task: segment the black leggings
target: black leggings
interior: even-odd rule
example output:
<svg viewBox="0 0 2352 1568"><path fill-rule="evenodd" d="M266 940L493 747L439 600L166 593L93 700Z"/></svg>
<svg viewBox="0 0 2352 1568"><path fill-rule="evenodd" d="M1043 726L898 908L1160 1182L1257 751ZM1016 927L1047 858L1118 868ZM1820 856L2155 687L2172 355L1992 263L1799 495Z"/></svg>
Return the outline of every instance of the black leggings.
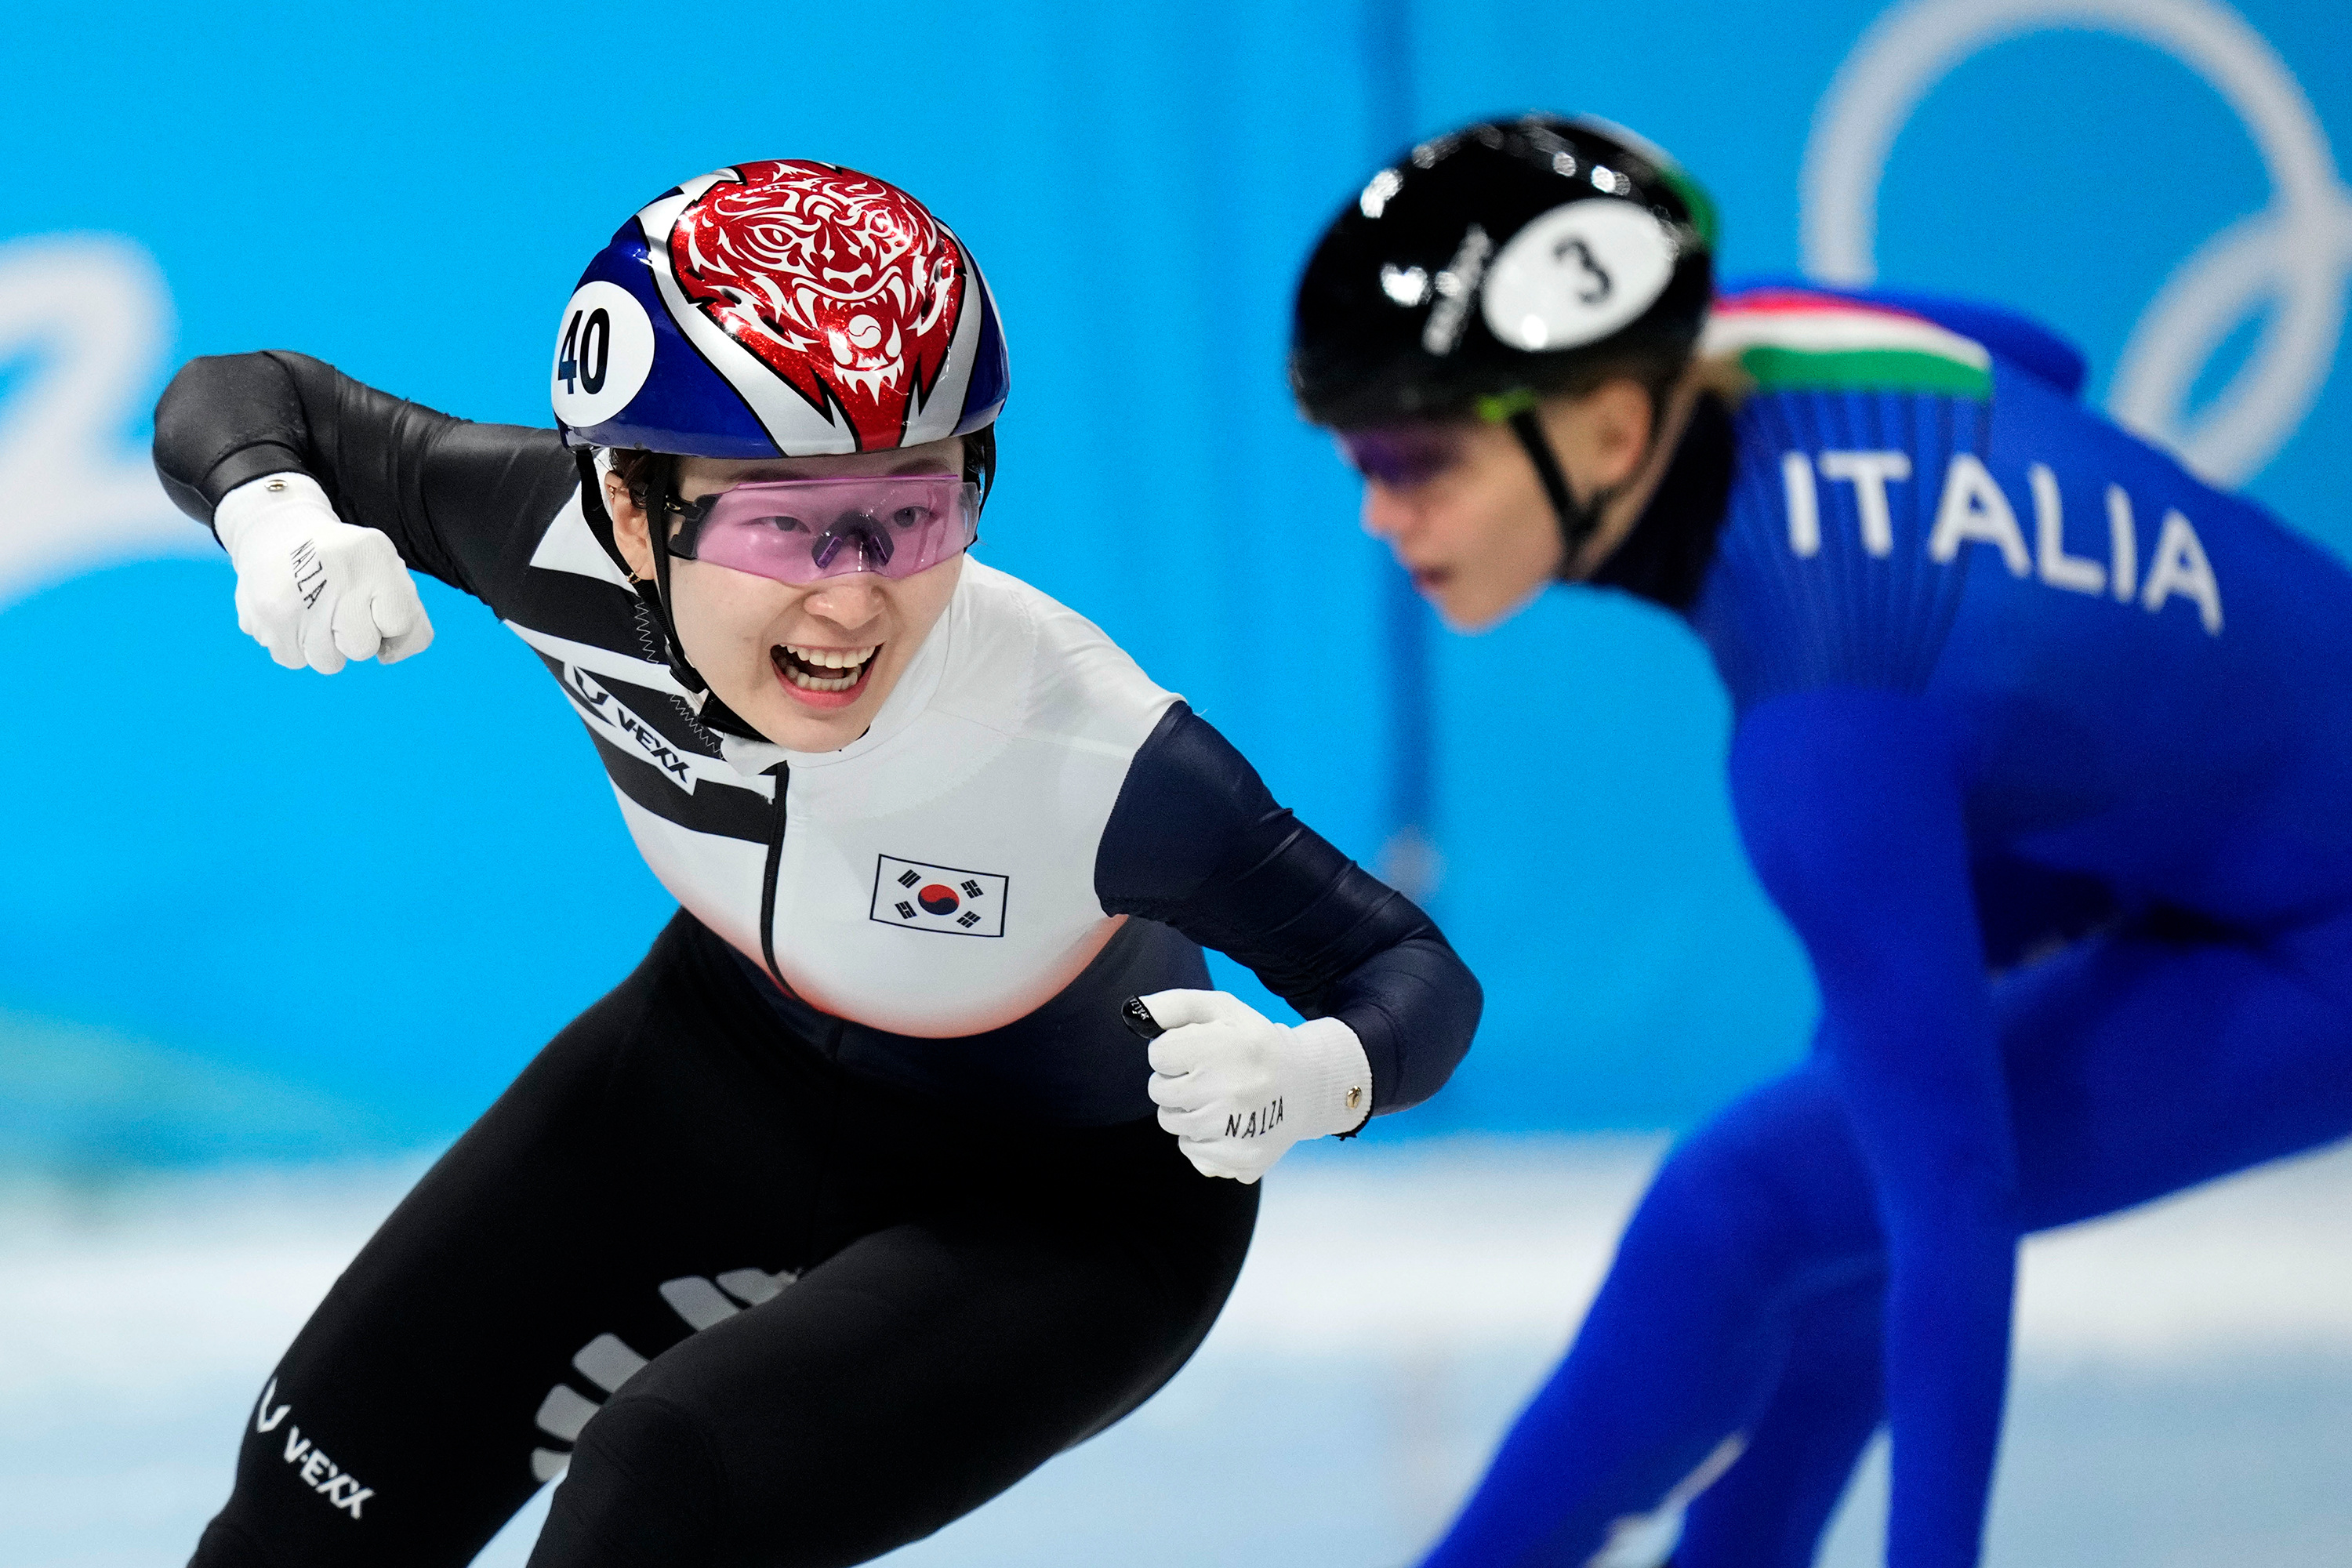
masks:
<svg viewBox="0 0 2352 1568"><path fill-rule="evenodd" d="M563 1031L409 1194L334 1287L286 1355L247 1426L232 1498L198 1544L194 1568L433 1568L467 1563L548 1477L571 1465L530 1563L537 1568L857 1563L935 1531L1139 1405L1179 1368L1203 1338L1239 1272L1255 1215L1257 1188L1199 1176L1151 1121L1084 1130L1024 1130L849 1078L789 1037L715 937L681 914L634 974Z"/></svg>

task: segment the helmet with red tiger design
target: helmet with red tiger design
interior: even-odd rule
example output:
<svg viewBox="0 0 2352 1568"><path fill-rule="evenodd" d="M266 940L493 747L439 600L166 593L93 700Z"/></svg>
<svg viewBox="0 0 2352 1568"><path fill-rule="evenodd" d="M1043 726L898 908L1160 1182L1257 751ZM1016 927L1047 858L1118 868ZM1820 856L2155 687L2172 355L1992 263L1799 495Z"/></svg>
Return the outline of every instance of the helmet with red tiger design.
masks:
<svg viewBox="0 0 2352 1568"><path fill-rule="evenodd" d="M709 458L749 458L887 450L981 431L995 419L1010 389L1006 349L992 297L968 249L925 205L894 185L855 171L811 160L765 160L726 167L679 184L636 213L587 267L560 321L551 393L555 415L568 443Z"/></svg>

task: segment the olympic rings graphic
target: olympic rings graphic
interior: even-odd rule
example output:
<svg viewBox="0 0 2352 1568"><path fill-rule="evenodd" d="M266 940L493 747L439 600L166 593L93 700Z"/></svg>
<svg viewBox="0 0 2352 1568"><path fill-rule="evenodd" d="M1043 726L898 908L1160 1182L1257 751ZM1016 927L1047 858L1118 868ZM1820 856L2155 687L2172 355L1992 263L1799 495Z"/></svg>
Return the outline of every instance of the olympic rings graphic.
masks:
<svg viewBox="0 0 2352 1568"><path fill-rule="evenodd" d="M1912 0L1884 14L1858 40L1817 108L1801 178L1803 257L1808 271L1826 281L1862 284L1874 279L1877 192L1895 138L1929 90L1960 63L1994 44L2032 33L2065 28L2108 32L2160 48L2202 77L2236 111L2264 162L2273 187L2269 205L2213 235L2169 276L2137 324L2123 352L2109 395L2109 411L2121 422L2164 444L2210 478L2235 484L2259 471L2303 423L2328 375L2345 324L2346 286L2352 279L2352 194L2341 184L2326 137L2300 86L2265 38L2219 0ZM2274 302L2253 351L2221 393L2195 415L2187 407L2191 384L2232 330L2267 301Z"/></svg>

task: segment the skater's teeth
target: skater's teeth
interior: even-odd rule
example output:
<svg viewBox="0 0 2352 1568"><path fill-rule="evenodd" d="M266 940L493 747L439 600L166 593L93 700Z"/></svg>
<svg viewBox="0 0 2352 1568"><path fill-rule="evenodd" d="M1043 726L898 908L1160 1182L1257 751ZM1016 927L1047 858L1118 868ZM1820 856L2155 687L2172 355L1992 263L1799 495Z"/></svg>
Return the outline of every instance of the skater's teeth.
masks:
<svg viewBox="0 0 2352 1568"><path fill-rule="evenodd" d="M877 651L875 647L855 649L839 649L785 645L787 651L804 663L817 668L854 668L864 664Z"/></svg>
<svg viewBox="0 0 2352 1568"><path fill-rule="evenodd" d="M786 679L799 689L821 692L836 692L849 689L862 678L866 666L878 649L878 645L860 649L833 649L782 644L775 648L772 662ZM838 676L818 672L839 670Z"/></svg>
<svg viewBox="0 0 2352 1568"><path fill-rule="evenodd" d="M856 676L833 679L822 679L803 673L800 669L786 667L785 674L793 684L803 689L819 691L835 691L845 689L856 683Z"/></svg>

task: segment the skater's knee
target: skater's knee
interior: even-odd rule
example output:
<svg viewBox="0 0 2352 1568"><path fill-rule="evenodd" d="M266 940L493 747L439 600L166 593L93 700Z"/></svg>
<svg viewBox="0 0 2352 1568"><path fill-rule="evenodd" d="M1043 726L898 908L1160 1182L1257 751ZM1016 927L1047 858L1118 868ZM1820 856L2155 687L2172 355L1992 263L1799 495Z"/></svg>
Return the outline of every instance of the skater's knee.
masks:
<svg viewBox="0 0 2352 1568"><path fill-rule="evenodd" d="M286 1568L280 1558L266 1550L255 1537L230 1522L225 1516L213 1519L203 1533L187 1568Z"/></svg>
<svg viewBox="0 0 2352 1568"><path fill-rule="evenodd" d="M1792 1215L1737 1151L1702 1141L1678 1148L1658 1173L1625 1240L1629 1249L1638 1243L1663 1244L1686 1264L1704 1261L1711 1272L1752 1289L1771 1274L1773 1262L1791 1251L1797 1236Z"/></svg>
<svg viewBox="0 0 2352 1568"><path fill-rule="evenodd" d="M1636 1219L1634 1231L1651 1230L1684 1258L1706 1258L1718 1274L1749 1290L1769 1291L1804 1278L1872 1241L1874 1231L1867 1183L1838 1155L1848 1138L1837 1108L1802 1084L1780 1085L1742 1103L1676 1148L1660 1170Z"/></svg>
<svg viewBox="0 0 2352 1568"><path fill-rule="evenodd" d="M921 1458L877 1456L835 1421L812 1423L807 1404L785 1398L758 1414L633 1388L617 1395L586 1425L530 1561L530 1568L676 1568L684 1563L723 1563L744 1568L827 1568L870 1560L941 1527L992 1493L924 1493Z"/></svg>
<svg viewBox="0 0 2352 1568"><path fill-rule="evenodd" d="M611 1400L583 1429L566 1478L555 1495L548 1521L530 1560L533 1568L667 1568L677 1563L717 1559L723 1542L718 1521L727 1517L726 1478L709 1424L670 1399L625 1392Z"/></svg>

